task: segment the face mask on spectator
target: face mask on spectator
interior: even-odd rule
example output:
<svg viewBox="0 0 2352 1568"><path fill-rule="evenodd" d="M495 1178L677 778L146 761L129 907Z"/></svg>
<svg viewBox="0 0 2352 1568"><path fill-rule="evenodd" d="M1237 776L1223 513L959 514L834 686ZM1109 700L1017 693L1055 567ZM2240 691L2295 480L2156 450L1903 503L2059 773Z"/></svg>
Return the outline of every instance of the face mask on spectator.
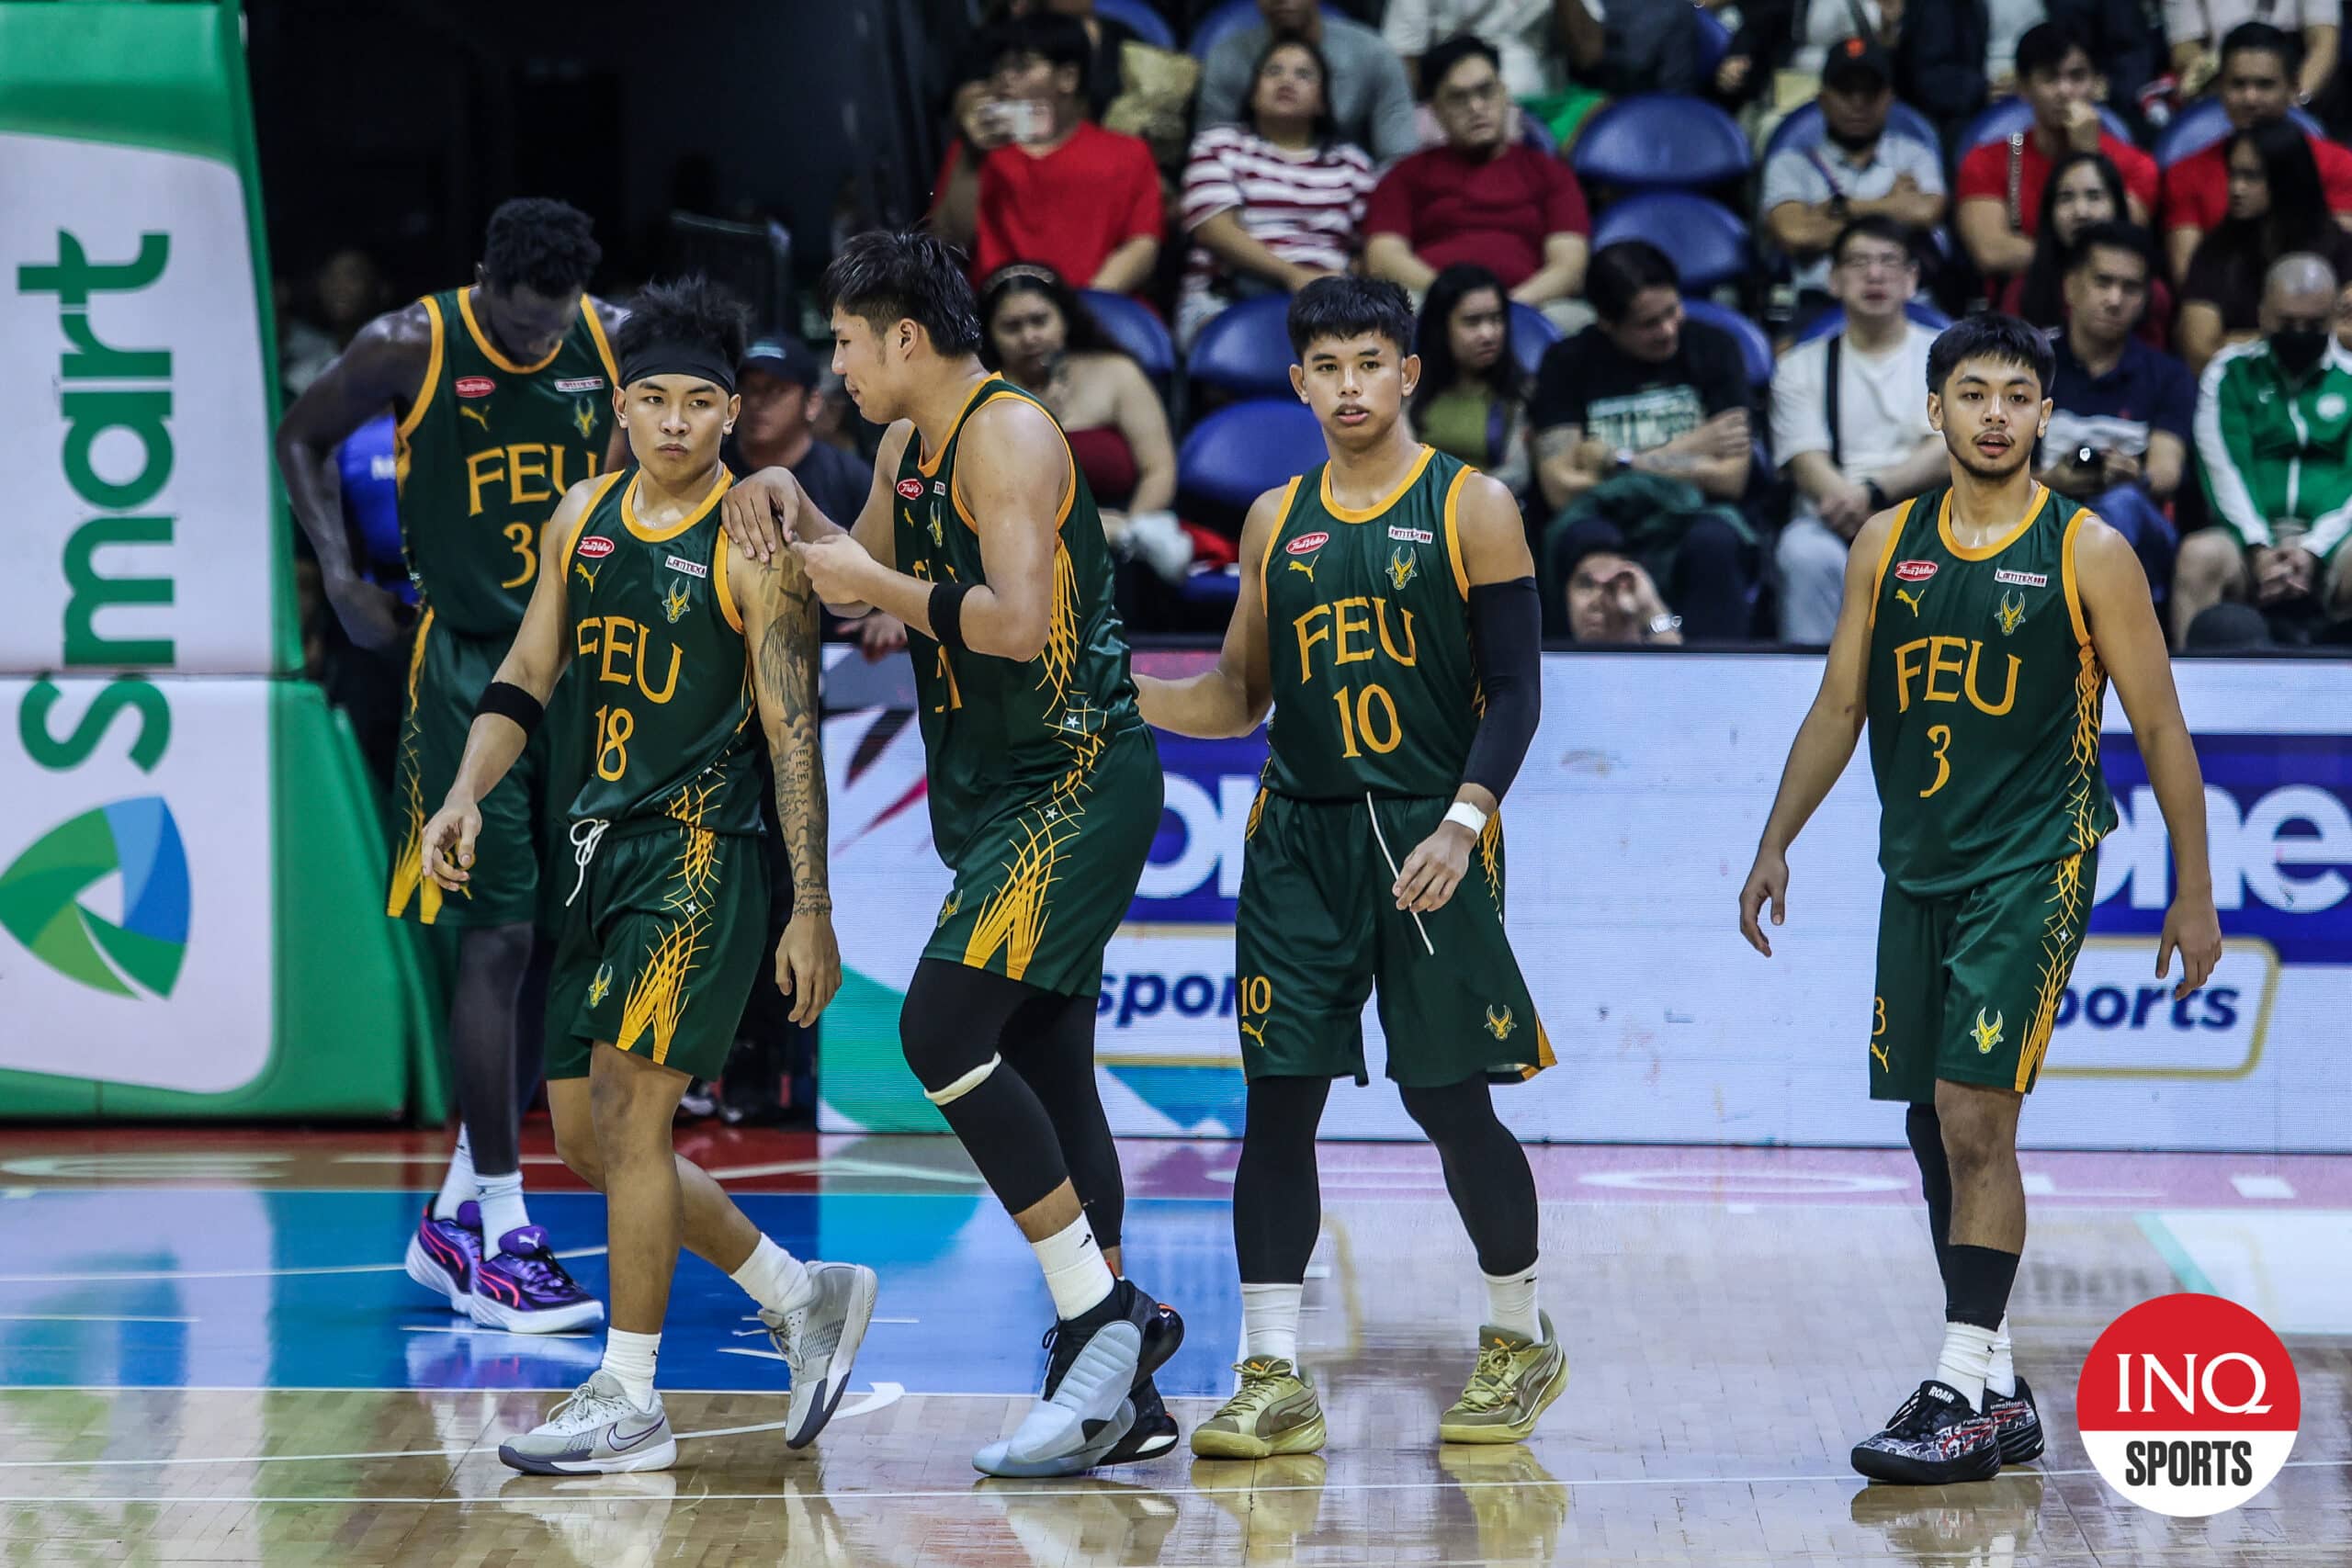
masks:
<svg viewBox="0 0 2352 1568"><path fill-rule="evenodd" d="M2325 351L2329 334L2323 329L2308 326L2294 326L2281 329L2270 336L2271 348L2281 366L2292 375L2300 377L2309 372L2318 362Z"/></svg>

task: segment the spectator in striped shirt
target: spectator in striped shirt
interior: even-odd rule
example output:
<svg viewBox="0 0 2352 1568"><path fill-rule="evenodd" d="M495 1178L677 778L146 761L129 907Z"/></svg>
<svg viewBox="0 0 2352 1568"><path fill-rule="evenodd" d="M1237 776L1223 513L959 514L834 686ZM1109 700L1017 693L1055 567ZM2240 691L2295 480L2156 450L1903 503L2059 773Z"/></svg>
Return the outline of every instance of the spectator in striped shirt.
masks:
<svg viewBox="0 0 2352 1568"><path fill-rule="evenodd" d="M1293 291L1317 277L1346 271L1355 254L1367 198L1376 181L1371 159L1361 147L1338 140L1328 100L1326 63L1316 46L1295 38L1270 43L1254 67L1248 127L1211 126L1194 137L1183 181L1181 222L1193 242L1176 319L1176 341L1187 349L1205 321L1238 299L1258 294Z"/></svg>

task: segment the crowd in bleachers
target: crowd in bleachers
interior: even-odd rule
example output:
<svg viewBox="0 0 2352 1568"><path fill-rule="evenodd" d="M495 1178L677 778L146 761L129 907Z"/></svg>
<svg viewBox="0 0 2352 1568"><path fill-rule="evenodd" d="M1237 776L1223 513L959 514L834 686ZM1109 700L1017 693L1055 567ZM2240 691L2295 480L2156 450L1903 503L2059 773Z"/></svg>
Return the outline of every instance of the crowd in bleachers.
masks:
<svg viewBox="0 0 2352 1568"><path fill-rule="evenodd" d="M2339 75L2335 0L992 0L961 59L929 221L971 254L992 364L1061 416L1125 562L1122 598L1139 630L1216 629L1232 603L1234 534L1251 497L1321 458L1318 435L1289 390L1283 310L1292 289L1345 268L1397 281L1418 304L1423 379L1408 410L1419 436L1499 476L1521 497L1554 637L1579 641L1826 640L1848 542L1872 511L1942 482L1946 462L1923 412L1926 345L1952 316L1997 308L2051 335L2056 410L2036 471L2132 538L2177 642L2196 648L2352 640L2352 151L2329 138L2352 101Z"/></svg>

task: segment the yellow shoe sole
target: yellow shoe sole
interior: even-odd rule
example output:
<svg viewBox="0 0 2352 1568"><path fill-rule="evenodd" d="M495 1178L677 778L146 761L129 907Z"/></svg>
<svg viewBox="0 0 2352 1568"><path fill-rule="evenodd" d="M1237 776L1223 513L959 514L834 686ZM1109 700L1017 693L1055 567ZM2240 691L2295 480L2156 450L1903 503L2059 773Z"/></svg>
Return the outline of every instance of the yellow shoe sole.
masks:
<svg viewBox="0 0 2352 1568"><path fill-rule="evenodd" d="M1484 1425L1469 1426L1441 1423L1438 1435L1442 1443L1482 1444L1507 1444L1521 1442L1531 1436L1544 1412L1565 1392L1570 1371L1565 1355L1555 1376L1537 1396L1531 1412L1523 1421L1509 1425Z"/></svg>
<svg viewBox="0 0 2352 1568"><path fill-rule="evenodd" d="M1202 1458L1260 1460L1276 1455L1311 1453L1321 1450L1328 1437L1324 1418L1319 1413L1312 1421L1281 1433L1270 1440L1247 1434L1196 1426L1191 1434L1192 1451Z"/></svg>

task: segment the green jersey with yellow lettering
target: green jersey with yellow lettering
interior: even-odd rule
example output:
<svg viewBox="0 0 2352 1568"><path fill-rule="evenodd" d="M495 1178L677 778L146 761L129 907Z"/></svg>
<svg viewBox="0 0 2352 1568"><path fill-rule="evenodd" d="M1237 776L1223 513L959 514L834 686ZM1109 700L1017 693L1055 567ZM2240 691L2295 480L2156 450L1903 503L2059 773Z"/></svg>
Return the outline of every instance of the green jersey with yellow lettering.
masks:
<svg viewBox="0 0 2352 1568"><path fill-rule="evenodd" d="M732 479L722 466L695 512L667 527L646 525L635 513L641 476L610 475L603 481L559 568L565 572L573 672L594 728L582 782L569 808L571 820L599 819L611 823L663 819L719 833L753 834L763 832L755 749L761 742L741 618L728 581L729 547L717 509Z"/></svg>
<svg viewBox="0 0 2352 1568"><path fill-rule="evenodd" d="M426 604L443 630L469 637L510 639L519 625L536 577L543 526L569 486L599 471L612 431L612 389L617 376L594 299L582 296L579 318L548 357L528 366L512 361L494 346L475 311L472 287L423 298L431 323L431 348L424 385L396 431L399 510L408 565Z"/></svg>
<svg viewBox="0 0 2352 1568"><path fill-rule="evenodd" d="M1880 861L1887 878L1907 894L1932 897L1957 892L2092 849L2118 820L2098 759L2107 677L2091 642L2075 587L2073 553L2076 531L2089 513L2038 485L2025 519L2005 538L1973 550L1958 545L1951 529L1949 489L1934 490L1905 505L1880 563L1872 608L1867 699L1871 764L1882 803Z"/></svg>
<svg viewBox="0 0 2352 1568"><path fill-rule="evenodd" d="M1453 457L1426 447L1404 483L1385 502L1365 511L1342 507L1330 493L1328 464L1292 481L1259 569L1266 611L1274 706L1264 783L1274 793L1304 799L1360 799L1366 795L1451 797L1458 787L1478 722L1479 696L1466 610L1467 579L1457 536L1456 511L1461 487L1474 470Z"/></svg>

